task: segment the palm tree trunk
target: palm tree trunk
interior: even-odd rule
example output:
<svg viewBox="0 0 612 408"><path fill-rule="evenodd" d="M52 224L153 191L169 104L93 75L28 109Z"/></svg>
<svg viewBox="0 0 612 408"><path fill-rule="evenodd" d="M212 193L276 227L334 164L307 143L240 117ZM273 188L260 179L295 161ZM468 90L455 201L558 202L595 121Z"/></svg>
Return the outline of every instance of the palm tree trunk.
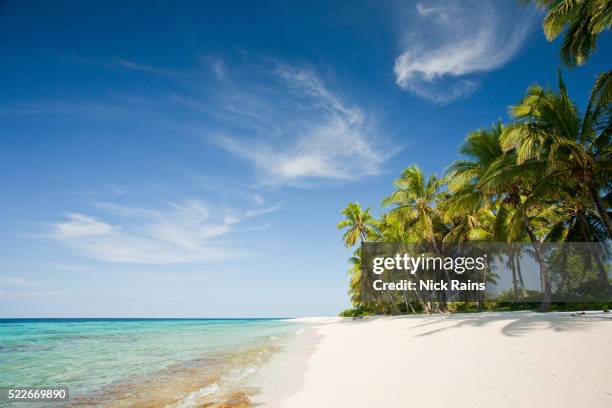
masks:
<svg viewBox="0 0 612 408"><path fill-rule="evenodd" d="M523 213L522 217L524 225L530 238L531 242L534 247L539 266L541 279L543 284L543 299L540 308L540 312L546 312L550 310L551 302L551 288L550 277L545 262L540 243L531 229L526 214Z"/></svg>
<svg viewBox="0 0 612 408"><path fill-rule="evenodd" d="M516 263L518 278L522 288L523 299L527 297L527 293L522 274L522 272L520 264L520 258L518 255L516 258Z"/></svg>
<svg viewBox="0 0 612 408"><path fill-rule="evenodd" d="M406 312L408 313L410 312L414 314L416 312L413 307L411 303L408 298L406 291L403 291L403 296L406 307Z"/></svg>
<svg viewBox="0 0 612 408"><path fill-rule="evenodd" d="M429 309L426 302L425 302L418 289L414 291L414 293L419 303L421 304L423 312L429 314Z"/></svg>
<svg viewBox="0 0 612 408"><path fill-rule="evenodd" d="M598 274L598 278L601 283L605 287L609 286L608 278L608 274L601 260L600 255L600 254L595 251L594 250L592 255L593 255L595 262L597 266Z"/></svg>
<svg viewBox="0 0 612 408"><path fill-rule="evenodd" d="M612 238L612 229L608 215L606 209L604 209L600 198L596 188L592 183L588 182L587 184L588 186L589 192L596 206L598 212L605 226L607 231L610 238Z"/></svg>
<svg viewBox="0 0 612 408"><path fill-rule="evenodd" d="M513 256L511 267L512 276L513 288L513 292L514 302L518 301L518 284L516 270L516 261Z"/></svg>
<svg viewBox="0 0 612 408"><path fill-rule="evenodd" d="M602 263L598 251L592 251L592 254L595 260L598 270L598 277L602 284L609 286L607 272L604 267ZM578 212L577 216L580 222L584 232L583 233L586 237L588 242L595 242L595 241L586 221L585 217L583 212Z"/></svg>
<svg viewBox="0 0 612 408"><path fill-rule="evenodd" d="M445 312L447 309L447 299L448 297L446 291L443 289L440 290L441 294L439 300L442 304L442 308ZM438 244L433 235L433 232L430 232L430 239L434 248L435 251L440 255L444 255L441 250ZM447 281L450 285L451 280L449 272L445 269L443 268L444 273Z"/></svg>
<svg viewBox="0 0 612 408"><path fill-rule="evenodd" d="M561 271L562 279L560 285L559 283L559 288L567 290L569 289L570 275L567 265L567 254L568 256L567 250L563 250L561 256Z"/></svg>

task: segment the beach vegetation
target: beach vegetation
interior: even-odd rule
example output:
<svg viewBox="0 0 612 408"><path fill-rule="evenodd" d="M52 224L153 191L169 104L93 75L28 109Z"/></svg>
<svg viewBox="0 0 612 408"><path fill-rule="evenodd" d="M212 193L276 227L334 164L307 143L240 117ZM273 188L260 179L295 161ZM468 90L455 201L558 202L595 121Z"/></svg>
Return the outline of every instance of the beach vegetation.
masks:
<svg viewBox="0 0 612 408"><path fill-rule="evenodd" d="M584 64L588 58L595 50L598 37L604 30L609 30L612 25L612 0L535 0L535 4L546 11L542 24L542 29L548 41L553 41L562 34L563 36L560 52L560 58L566 66L571 67Z"/></svg>
<svg viewBox="0 0 612 408"><path fill-rule="evenodd" d="M346 247L355 248L351 260L349 292L354 308L343 312L344 316L375 314L419 313L532 308L537 305L541 311L573 309L571 305L554 301L551 289L554 284L561 292L571 273L576 274L578 260L596 264L598 285L609 292L608 271L599 254L583 253L559 255L544 248L549 243L584 242L600 244L607 252L612 235L610 223L610 200L612 196L612 157L610 112L612 107L612 73L608 71L601 74L594 83L583 113L569 96L560 71L557 89L547 89L533 84L518 102L509 108L509 122L498 121L488 128L479 129L468 134L459 150L462 158L450 164L442 177L428 175L416 164L407 167L393 184L393 191L381 201L382 212L375 218L370 207L364 210L358 203L349 203L342 211L344 218L336 226L345 232L342 239ZM360 244L371 241L394 243L425 243L438 254L442 245L472 242L505 243L506 268L512 277L512 288L495 300L480 299L476 302L448 302L443 291L437 291L435 298L420 296L418 292L404 292L401 299L392 298L366 303L362 300ZM526 290L519 262L526 255L523 243L529 243L533 249L531 255L538 264L541 282L540 291ZM581 288L568 288L565 294L570 298L580 299ZM493 281L497 278L488 274L482 280ZM596 302L587 304L608 307Z"/></svg>
<svg viewBox="0 0 612 408"><path fill-rule="evenodd" d="M612 190L612 126L610 120L612 109L612 71L605 71L597 76L583 110L571 99L559 69L556 90L535 84L529 87L523 97L509 108L509 120L505 123L499 120L489 127L476 130L467 135L459 151L462 157L449 165L442 177L426 175L416 163L407 167L393 184L394 189L381 203L383 210L375 217L370 207L364 210L356 203L349 203L342 211L344 219L336 226L344 231L343 242L348 248L356 248L351 259L349 294L354 307L341 313L347 316L382 314L531 309L538 305L540 311L598 308L608 309L609 303L597 301L597 295L612 298L609 265L601 261L609 256L612 237L611 212ZM477 242L504 243L505 270L510 274L512 287L494 300L482 298L460 302L448 301L443 291L437 291L435 299L419 292L403 293L401 298L391 297L366 302L362 292L362 269L359 245L366 242L406 244L424 243L438 255L444 245ZM595 51L598 37L612 27L612 0L523 0L545 10L542 27L547 40L552 41L562 35L560 58L564 66L571 68L584 64ZM534 258L539 268L540 289L527 290L520 261L526 257ZM600 249L563 253L548 249L547 243L594 243ZM489 271L482 274L482 282L494 282L499 277ZM552 285L570 302L558 302L552 295ZM590 280L584 280L586 271L578 265L593 265ZM581 281L579 286L570 286L569 281ZM581 303L590 296L589 303Z"/></svg>

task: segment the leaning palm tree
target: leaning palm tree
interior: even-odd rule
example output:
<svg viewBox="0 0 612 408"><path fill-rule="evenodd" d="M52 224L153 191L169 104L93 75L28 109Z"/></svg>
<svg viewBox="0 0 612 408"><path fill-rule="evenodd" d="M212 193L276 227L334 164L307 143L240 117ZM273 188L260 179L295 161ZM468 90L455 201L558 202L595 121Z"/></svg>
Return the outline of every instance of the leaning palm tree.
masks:
<svg viewBox="0 0 612 408"><path fill-rule="evenodd" d="M536 5L547 10L542 25L544 33L548 41L552 41L556 38L565 30L560 53L561 58L565 65L571 67L584 64L587 59L595 49L598 36L604 31L610 29L612 25L612 0L536 0Z"/></svg>
<svg viewBox="0 0 612 408"><path fill-rule="evenodd" d="M366 242L370 236L374 236L375 232L374 218L370 213L370 208L363 210L358 202L350 202L341 212L346 218L337 224L337 229L346 229L342 239L346 247L352 247L361 242Z"/></svg>

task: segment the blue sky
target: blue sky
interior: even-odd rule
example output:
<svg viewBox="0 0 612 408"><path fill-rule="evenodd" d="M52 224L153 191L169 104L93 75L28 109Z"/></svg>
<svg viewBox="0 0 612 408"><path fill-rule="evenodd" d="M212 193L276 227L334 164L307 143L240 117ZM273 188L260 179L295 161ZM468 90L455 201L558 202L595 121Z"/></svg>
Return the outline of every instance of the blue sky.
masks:
<svg viewBox="0 0 612 408"><path fill-rule="evenodd" d="M346 260L351 254L340 243L341 233L335 230L341 208L350 200L377 208L381 198L391 191L391 181L407 166L417 162L427 173L443 174L467 132L507 118L507 107L518 100L531 82L555 87L559 41L547 44L540 29L541 13L510 2L369 2L60 2L7 1L0 4L0 175L0 316L276 316L331 315L348 306ZM583 106L595 75L609 67L612 44L606 32L586 66L563 73L571 95Z"/></svg>

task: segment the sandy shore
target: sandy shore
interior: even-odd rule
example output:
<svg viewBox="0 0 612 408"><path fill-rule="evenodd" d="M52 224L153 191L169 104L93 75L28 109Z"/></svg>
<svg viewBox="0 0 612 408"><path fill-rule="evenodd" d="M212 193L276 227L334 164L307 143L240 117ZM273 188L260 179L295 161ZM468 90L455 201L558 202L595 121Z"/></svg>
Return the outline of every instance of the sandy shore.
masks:
<svg viewBox="0 0 612 408"><path fill-rule="evenodd" d="M462 314L446 316L414 316L367 318L350 321L341 319L305 320L310 328L303 331L284 356L266 369L268 381L262 385L262 393L256 402L272 407L291 408L427 407L608 407L612 406L612 316L608 314L573 316L569 313L548 313L515 312L511 313Z"/></svg>

